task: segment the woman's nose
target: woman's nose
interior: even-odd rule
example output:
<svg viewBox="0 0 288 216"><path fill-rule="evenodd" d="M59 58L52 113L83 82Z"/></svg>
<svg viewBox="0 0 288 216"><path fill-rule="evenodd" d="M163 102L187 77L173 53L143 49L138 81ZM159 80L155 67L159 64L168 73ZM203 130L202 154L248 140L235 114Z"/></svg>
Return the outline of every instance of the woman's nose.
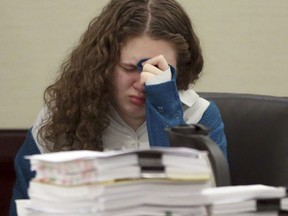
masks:
<svg viewBox="0 0 288 216"><path fill-rule="evenodd" d="M144 83L141 83L141 72L140 74L139 72L137 77L135 77L134 83L133 81L133 86L137 91L144 92Z"/></svg>

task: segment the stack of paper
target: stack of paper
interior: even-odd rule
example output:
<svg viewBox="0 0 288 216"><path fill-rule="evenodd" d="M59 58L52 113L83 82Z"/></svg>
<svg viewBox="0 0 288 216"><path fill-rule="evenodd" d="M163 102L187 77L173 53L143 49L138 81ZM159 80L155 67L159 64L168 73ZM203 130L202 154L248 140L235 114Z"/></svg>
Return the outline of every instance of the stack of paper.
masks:
<svg viewBox="0 0 288 216"><path fill-rule="evenodd" d="M282 211L283 210L284 210L288 211L288 197L284 197L286 198L282 198L280 203ZM287 193L287 190L286 191Z"/></svg>
<svg viewBox="0 0 288 216"><path fill-rule="evenodd" d="M247 216L260 215L269 216L288 215L288 212L284 212L285 208L286 197L286 189L283 187L275 187L263 185L244 185L242 186L230 186L204 189L202 192L203 195L206 195L209 199L210 204L207 208L210 216L218 216L222 215L237 216Z"/></svg>
<svg viewBox="0 0 288 216"><path fill-rule="evenodd" d="M148 150L131 150L107 152L83 151L60 152L29 156L32 170L36 170L36 176L30 183L28 192L30 199L30 203L27 207L29 215L49 216L60 215L64 216L69 215L88 216L93 215L106 216L115 215L120 216L155 215L206 215L206 206L208 202L208 196L202 193L203 189L211 188L214 184L211 167L205 152L187 148L155 148Z"/></svg>

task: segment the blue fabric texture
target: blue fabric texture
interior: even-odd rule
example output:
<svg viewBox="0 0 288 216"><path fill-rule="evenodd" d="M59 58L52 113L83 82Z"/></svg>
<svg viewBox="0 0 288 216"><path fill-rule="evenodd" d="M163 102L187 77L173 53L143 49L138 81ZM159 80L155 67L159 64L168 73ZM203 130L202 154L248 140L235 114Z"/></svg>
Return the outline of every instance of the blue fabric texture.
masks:
<svg viewBox="0 0 288 216"><path fill-rule="evenodd" d="M176 81L176 72L175 68L170 66L172 78L171 81L155 85L145 85L146 101L146 118L147 126L149 141L150 146L166 146L166 147L170 145L167 134L164 128L175 126L181 124L185 124L183 117L183 110L177 90Z"/></svg>
<svg viewBox="0 0 288 216"><path fill-rule="evenodd" d="M219 146L223 153L226 157L227 159L227 142L226 137L224 131L224 126L220 112L214 102L210 101L210 104L207 109L198 123L203 125L209 129L209 137Z"/></svg>
<svg viewBox="0 0 288 216"><path fill-rule="evenodd" d="M31 129L30 129L28 133L24 142L18 151L14 161L15 165L16 179L16 181L14 185L12 197L10 205L10 216L17 216L15 200L20 199L28 199L28 191L27 191L30 180L35 177L35 172L31 172L30 167L30 162L29 160L24 158L24 156L36 154L40 154L40 152L37 146L33 137Z"/></svg>

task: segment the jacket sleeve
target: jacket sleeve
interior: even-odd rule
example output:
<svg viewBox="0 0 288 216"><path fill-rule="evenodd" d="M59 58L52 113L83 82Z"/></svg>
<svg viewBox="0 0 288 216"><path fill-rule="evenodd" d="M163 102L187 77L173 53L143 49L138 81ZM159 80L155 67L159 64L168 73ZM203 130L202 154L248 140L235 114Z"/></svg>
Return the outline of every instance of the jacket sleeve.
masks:
<svg viewBox="0 0 288 216"><path fill-rule="evenodd" d="M224 126L220 112L215 104L211 100L209 106L198 123L203 125L207 127L210 130L209 135L212 140L219 146L223 153L226 157L227 159L227 144L226 137L224 131Z"/></svg>
<svg viewBox="0 0 288 216"><path fill-rule="evenodd" d="M28 132L28 133L24 142L18 151L14 160L14 164L16 176L16 180L13 189L12 193L12 197L10 205L10 216L17 216L16 205L15 201L18 199L28 199L28 188L30 180L35 176L35 172L30 171L30 161L23 157L27 155L40 154L40 152L36 144L32 134L31 129Z"/></svg>
<svg viewBox="0 0 288 216"><path fill-rule="evenodd" d="M170 66L172 76L172 80L164 83L153 85L145 85L146 99L146 118L149 141L150 146L170 146L169 141L167 133L164 128L175 126L181 124L185 124L183 117L183 111L181 102L178 93L176 83L176 72L174 68Z"/></svg>

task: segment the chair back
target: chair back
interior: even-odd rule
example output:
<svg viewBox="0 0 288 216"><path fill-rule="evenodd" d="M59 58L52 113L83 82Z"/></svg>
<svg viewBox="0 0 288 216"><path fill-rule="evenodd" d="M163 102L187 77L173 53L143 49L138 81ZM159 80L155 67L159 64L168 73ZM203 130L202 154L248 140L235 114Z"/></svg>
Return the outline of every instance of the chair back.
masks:
<svg viewBox="0 0 288 216"><path fill-rule="evenodd" d="M221 113L224 124L227 141L227 151L232 185L262 184L276 186L288 186L288 97L281 97L260 95L233 93L221 93L201 92L200 96L209 100L214 101Z"/></svg>

